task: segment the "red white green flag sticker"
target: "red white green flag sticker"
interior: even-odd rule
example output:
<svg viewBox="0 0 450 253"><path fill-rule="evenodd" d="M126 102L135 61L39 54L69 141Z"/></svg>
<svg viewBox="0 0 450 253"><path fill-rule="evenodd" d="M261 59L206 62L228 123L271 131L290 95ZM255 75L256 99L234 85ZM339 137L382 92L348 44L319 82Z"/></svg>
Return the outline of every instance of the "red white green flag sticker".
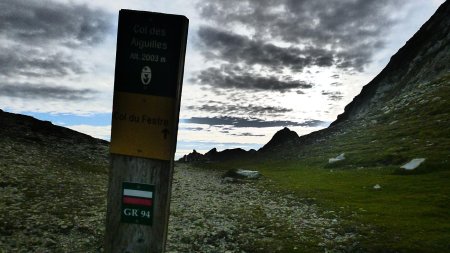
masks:
<svg viewBox="0 0 450 253"><path fill-rule="evenodd" d="M135 183L123 182L122 187L122 204L121 221L126 223L130 223L148 225L152 225L153 215L154 186L152 185Z"/></svg>

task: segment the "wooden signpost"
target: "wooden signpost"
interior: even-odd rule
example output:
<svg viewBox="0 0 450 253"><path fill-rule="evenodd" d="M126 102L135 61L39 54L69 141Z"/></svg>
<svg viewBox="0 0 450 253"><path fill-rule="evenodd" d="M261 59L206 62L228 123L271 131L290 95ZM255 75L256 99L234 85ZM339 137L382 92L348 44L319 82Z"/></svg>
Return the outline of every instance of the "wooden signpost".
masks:
<svg viewBox="0 0 450 253"><path fill-rule="evenodd" d="M182 85L188 26L188 19L183 16L128 10L121 10L119 14L114 91L111 139L111 165L109 175L109 181L105 239L105 251L126 253L163 252L166 243L172 177Z"/></svg>

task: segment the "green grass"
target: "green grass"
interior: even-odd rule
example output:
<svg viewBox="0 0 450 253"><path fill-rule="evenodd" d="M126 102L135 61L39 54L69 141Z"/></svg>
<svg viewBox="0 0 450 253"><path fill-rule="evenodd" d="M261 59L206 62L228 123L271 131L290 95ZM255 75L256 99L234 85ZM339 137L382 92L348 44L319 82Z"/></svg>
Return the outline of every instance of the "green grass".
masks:
<svg viewBox="0 0 450 253"><path fill-rule="evenodd" d="M293 193L302 198L315 199L324 210L332 210L340 212L346 218L348 227L359 227L360 223L371 225L371 229L356 228L365 236L362 247L368 251L377 252L381 250L393 250L403 252L446 252L450 246L448 240L450 233L450 171L442 171L434 173L410 176L394 175L395 168L376 168L341 170L333 170L314 167L304 167L300 164L286 162L256 166L268 178L273 182L269 187L273 190L280 190ZM378 183L382 188L377 191L372 187Z"/></svg>

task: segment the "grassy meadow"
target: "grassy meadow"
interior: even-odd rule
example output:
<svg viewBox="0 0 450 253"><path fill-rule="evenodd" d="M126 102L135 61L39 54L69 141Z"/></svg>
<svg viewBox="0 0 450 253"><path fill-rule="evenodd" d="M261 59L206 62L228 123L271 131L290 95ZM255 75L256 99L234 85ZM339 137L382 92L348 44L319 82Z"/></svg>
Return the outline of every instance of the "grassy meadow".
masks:
<svg viewBox="0 0 450 253"><path fill-rule="evenodd" d="M370 167L363 169L350 169L344 170L328 169L306 166L296 162L283 163L263 164L257 167L271 182L268 187L273 190L294 193L300 197L315 201L326 211L332 211L340 213L346 220L347 230L357 230L362 236L363 248L375 252L383 251L416 252L447 252L450 248L450 212L450 171L441 171L433 173L414 175L396 175L397 167ZM373 188L377 184L382 188L377 190Z"/></svg>

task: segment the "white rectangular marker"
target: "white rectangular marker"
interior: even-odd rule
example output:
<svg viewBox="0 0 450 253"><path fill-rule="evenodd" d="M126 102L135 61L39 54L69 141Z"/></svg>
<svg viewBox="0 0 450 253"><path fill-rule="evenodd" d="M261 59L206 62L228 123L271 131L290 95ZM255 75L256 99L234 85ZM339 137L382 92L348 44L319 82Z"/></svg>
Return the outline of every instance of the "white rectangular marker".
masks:
<svg viewBox="0 0 450 253"><path fill-rule="evenodd" d="M123 195L137 197L148 198L152 198L153 196L153 192L148 191L134 190L128 189L124 189L123 194Z"/></svg>

